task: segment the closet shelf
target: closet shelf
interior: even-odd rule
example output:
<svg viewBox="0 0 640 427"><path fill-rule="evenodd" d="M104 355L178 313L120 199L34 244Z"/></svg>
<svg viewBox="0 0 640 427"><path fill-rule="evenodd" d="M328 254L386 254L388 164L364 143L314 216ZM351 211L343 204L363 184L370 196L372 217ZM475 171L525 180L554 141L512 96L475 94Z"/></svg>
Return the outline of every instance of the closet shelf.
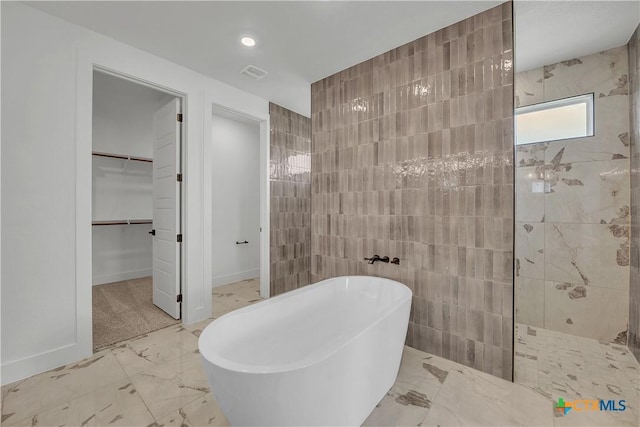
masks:
<svg viewBox="0 0 640 427"><path fill-rule="evenodd" d="M97 221L92 221L92 225L95 226L118 225L128 225L147 224L151 224L154 222L150 219L135 219L130 220L119 220Z"/></svg>
<svg viewBox="0 0 640 427"><path fill-rule="evenodd" d="M118 154L101 152L93 151L91 155L95 156L111 158L127 160L138 161L142 162L153 163L153 159L144 157L124 155Z"/></svg>

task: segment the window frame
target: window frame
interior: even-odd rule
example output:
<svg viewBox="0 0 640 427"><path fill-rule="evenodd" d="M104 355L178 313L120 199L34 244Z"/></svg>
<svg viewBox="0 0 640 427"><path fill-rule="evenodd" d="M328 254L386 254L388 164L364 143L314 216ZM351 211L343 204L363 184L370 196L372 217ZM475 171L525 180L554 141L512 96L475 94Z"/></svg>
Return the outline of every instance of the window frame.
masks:
<svg viewBox="0 0 640 427"><path fill-rule="evenodd" d="M581 138L591 137L595 136L595 92L591 92L579 95L567 97L549 101L545 101L521 107L515 108L514 115L514 145L516 146L558 141ZM581 104L585 103L587 108L586 115L586 135L528 142L518 143L517 117L522 114L549 110L566 106Z"/></svg>

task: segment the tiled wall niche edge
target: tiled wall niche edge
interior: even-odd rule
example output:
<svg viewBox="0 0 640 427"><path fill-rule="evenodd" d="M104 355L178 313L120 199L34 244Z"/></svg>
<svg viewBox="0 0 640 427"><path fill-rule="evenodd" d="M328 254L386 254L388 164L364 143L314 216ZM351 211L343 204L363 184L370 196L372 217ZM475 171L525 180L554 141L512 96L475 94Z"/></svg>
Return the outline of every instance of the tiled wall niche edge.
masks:
<svg viewBox="0 0 640 427"><path fill-rule="evenodd" d="M631 189L630 194L631 216L630 261L629 309L629 320L628 345L638 361L640 361L640 214L638 210L640 201L640 68L640 27L638 25L628 44L629 64L630 100L630 138L631 160Z"/></svg>
<svg viewBox="0 0 640 427"><path fill-rule="evenodd" d="M269 105L270 121L270 292L272 296L310 284L310 254L311 246L310 223L311 191L311 123L310 119L272 103Z"/></svg>
<svg viewBox="0 0 640 427"><path fill-rule="evenodd" d="M513 316L513 98L513 51L512 2L506 3L392 50L312 84L312 134L311 281L351 274L387 277L407 284L414 292L407 344L507 379L512 379ZM362 258L376 254L401 258L400 266L378 263L369 266Z"/></svg>

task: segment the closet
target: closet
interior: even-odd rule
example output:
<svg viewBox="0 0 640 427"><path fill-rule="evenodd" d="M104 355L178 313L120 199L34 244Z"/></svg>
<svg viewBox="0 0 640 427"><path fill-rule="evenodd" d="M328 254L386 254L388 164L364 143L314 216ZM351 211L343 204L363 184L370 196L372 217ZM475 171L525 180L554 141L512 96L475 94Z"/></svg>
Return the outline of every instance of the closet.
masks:
<svg viewBox="0 0 640 427"><path fill-rule="evenodd" d="M180 316L170 310L171 316L153 304L158 297L158 283L154 284L154 280L168 282L163 270L161 253L167 252L167 242L157 237L162 234L163 227L157 224L165 219L179 218L179 205L160 206L167 198L158 196L176 189L174 199L179 200L179 185L175 183L176 175L170 168L179 168L179 149L157 141L171 137L171 133L164 132L165 127L171 130L178 118L174 115L169 123L158 123L180 101L174 96L134 82L96 71L94 75L93 98L92 177L92 252L93 320L94 350L177 323ZM175 235L168 246L169 252L175 250ZM179 269L179 264L170 267ZM161 283L167 288L171 284Z"/></svg>

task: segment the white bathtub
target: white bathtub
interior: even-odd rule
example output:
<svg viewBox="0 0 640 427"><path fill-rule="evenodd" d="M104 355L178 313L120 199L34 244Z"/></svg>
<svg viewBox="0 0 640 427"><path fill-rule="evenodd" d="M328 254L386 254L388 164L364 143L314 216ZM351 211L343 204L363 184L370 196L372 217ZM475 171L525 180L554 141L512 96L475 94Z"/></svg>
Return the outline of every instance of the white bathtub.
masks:
<svg viewBox="0 0 640 427"><path fill-rule="evenodd" d="M199 346L208 380L217 401L230 423L237 426L332 425L359 425L363 422L394 383L399 369L408 322L412 294L409 288L395 281L375 277L352 276L334 278L316 283L232 312L211 323L200 335Z"/></svg>

